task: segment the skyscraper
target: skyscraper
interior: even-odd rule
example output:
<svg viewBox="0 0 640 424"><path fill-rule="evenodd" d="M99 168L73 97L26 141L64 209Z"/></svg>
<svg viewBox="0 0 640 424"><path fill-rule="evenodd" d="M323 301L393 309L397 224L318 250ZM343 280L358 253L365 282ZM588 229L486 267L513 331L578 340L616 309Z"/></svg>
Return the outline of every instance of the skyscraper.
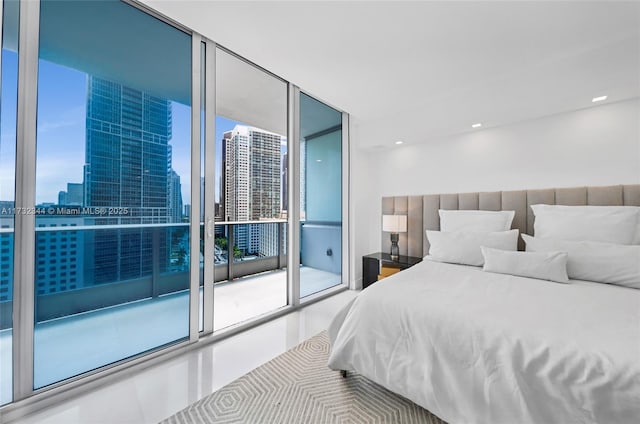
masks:
<svg viewBox="0 0 640 424"><path fill-rule="evenodd" d="M171 138L171 105L169 101L116 83L95 77L89 77L88 84L85 183L86 207L127 207L131 210L123 223L144 223L167 222L169 215L167 193L168 165L170 161L170 151L168 143Z"/></svg>
<svg viewBox="0 0 640 424"><path fill-rule="evenodd" d="M36 217L37 228L58 227L58 231L37 231L36 236L36 254L37 266L35 272L36 276L35 281L37 295L56 293L83 287L86 283L83 279L84 271L84 258L85 254L84 241L85 231L72 230L73 227L82 226L85 218L78 216L70 216L51 214Z"/></svg>
<svg viewBox="0 0 640 424"><path fill-rule="evenodd" d="M84 192L82 183L67 183L67 205L83 205L83 201Z"/></svg>
<svg viewBox="0 0 640 424"><path fill-rule="evenodd" d="M60 191L58 197L58 205L67 205L82 206L84 203L84 191L82 183L67 183L67 191Z"/></svg>
<svg viewBox="0 0 640 424"><path fill-rule="evenodd" d="M167 145L167 173L168 177L167 184L167 191L166 195L168 200L168 214L169 222L175 222L173 223L181 222L183 206L181 188L180 176L175 171L172 166L172 145Z"/></svg>
<svg viewBox="0 0 640 424"><path fill-rule="evenodd" d="M0 232L0 302L12 299L13 279L13 258L14 236L13 231L9 232ZM13 208L16 206L13 201L4 201L0 200L0 229L7 231L14 226Z"/></svg>
<svg viewBox="0 0 640 424"><path fill-rule="evenodd" d="M168 100L103 79L91 76L88 80L86 127L86 161L84 176L84 197L86 207L127 208L116 216L88 218L91 224L139 224L180 222L179 213L182 209L179 186L179 177L171 168L171 150L169 144L172 134L172 113L171 104ZM151 274L153 250L159 249L160 268L166 268L168 255L166 231L153 234L153 229L128 228L94 231L87 235L89 263L95 266L86 268L85 279L95 284L137 278Z"/></svg>
<svg viewBox="0 0 640 424"><path fill-rule="evenodd" d="M280 193L281 187L280 148L282 136L251 127L237 125L233 131L225 132L223 140L223 157L225 194L224 205L226 219L234 221L243 220L257 220L267 218L278 218L280 214Z"/></svg>
<svg viewBox="0 0 640 424"><path fill-rule="evenodd" d="M183 207L180 177L172 168L169 172L167 197L169 202L169 214L170 222L180 222L182 218Z"/></svg>
<svg viewBox="0 0 640 424"><path fill-rule="evenodd" d="M224 197L223 204L225 219L231 221L239 221L269 219L279 218L281 210L280 196L281 188L281 178L280 155L282 136L252 127L237 125L233 130L224 133L222 150L224 171L223 176ZM266 229L260 231L259 224L250 224L236 227L235 241L237 246L243 251L251 253L258 253L263 249L260 244L261 232L264 238Z"/></svg>

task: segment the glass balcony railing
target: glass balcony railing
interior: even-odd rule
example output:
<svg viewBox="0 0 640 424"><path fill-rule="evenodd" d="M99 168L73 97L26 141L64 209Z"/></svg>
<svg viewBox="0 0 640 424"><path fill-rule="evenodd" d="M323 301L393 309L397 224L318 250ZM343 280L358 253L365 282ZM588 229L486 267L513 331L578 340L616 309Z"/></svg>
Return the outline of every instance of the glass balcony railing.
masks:
<svg viewBox="0 0 640 424"><path fill-rule="evenodd" d="M188 223L88 226L77 225L36 227L36 267L35 271L36 323L49 320L188 290L189 286L189 264L191 260ZM285 269L287 262L287 220L215 223L214 274L216 283L226 282L265 272ZM314 250L307 248L303 255L303 266L320 269L333 274L326 284L330 287L339 281L339 270L325 269L318 260L332 259L326 253L332 241L327 241ZM12 294L10 290L0 299L0 330L11 328ZM2 236L9 246L13 245L13 229L2 229ZM309 293L326 288L320 280ZM204 248L202 243L198 258L202 270ZM310 229L302 223L305 242ZM334 248L335 256L340 251ZM200 230L204 232L204 223Z"/></svg>
<svg viewBox="0 0 640 424"><path fill-rule="evenodd" d="M285 268L287 262L286 253L287 221L283 220L261 221L219 222L215 223L215 246L214 250L215 276L215 282L228 281L250 275ZM233 258L230 262L229 258Z"/></svg>
<svg viewBox="0 0 640 424"><path fill-rule="evenodd" d="M189 290L189 223L171 224L145 224L93 226L75 225L36 227L36 268L35 273L36 323L98 309ZM217 283L264 272L286 268L286 220L264 222L220 223L215 224L214 275ZM11 328L12 294L9 290L0 302L0 329ZM2 236L12 243L13 231L4 230ZM202 266L204 258L202 245L197 257Z"/></svg>

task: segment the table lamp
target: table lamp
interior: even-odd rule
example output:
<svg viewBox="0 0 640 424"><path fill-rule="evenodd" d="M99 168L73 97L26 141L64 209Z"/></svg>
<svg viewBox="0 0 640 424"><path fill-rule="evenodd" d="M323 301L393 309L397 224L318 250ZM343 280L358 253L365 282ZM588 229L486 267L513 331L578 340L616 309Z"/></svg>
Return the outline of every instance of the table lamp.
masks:
<svg viewBox="0 0 640 424"><path fill-rule="evenodd" d="M407 215L383 215L383 232L390 232L391 244L391 259L396 261L399 257L399 246L398 248L399 233L407 231Z"/></svg>

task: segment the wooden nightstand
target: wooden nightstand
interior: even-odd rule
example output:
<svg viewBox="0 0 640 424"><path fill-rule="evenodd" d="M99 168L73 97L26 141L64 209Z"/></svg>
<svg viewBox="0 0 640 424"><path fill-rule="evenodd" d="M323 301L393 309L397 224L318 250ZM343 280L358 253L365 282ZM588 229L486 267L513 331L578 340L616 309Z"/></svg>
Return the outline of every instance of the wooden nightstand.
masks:
<svg viewBox="0 0 640 424"><path fill-rule="evenodd" d="M367 287L380 279L410 267L422 261L421 257L401 256L396 260L391 260L391 254L379 252L363 256L363 289Z"/></svg>

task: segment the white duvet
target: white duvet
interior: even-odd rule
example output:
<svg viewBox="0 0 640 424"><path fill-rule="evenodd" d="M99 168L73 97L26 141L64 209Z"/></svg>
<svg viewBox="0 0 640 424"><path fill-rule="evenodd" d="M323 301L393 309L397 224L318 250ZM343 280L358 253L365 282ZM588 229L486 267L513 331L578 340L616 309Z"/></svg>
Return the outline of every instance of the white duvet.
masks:
<svg viewBox="0 0 640 424"><path fill-rule="evenodd" d="M508 424L525 423L630 423L640 423L640 290L616 286L571 280L571 284L562 284L527 278L483 272L481 268L424 261L409 269L376 283L365 290L335 318L329 330L332 346L329 368L354 371L415 402L451 424L466 423Z"/></svg>

